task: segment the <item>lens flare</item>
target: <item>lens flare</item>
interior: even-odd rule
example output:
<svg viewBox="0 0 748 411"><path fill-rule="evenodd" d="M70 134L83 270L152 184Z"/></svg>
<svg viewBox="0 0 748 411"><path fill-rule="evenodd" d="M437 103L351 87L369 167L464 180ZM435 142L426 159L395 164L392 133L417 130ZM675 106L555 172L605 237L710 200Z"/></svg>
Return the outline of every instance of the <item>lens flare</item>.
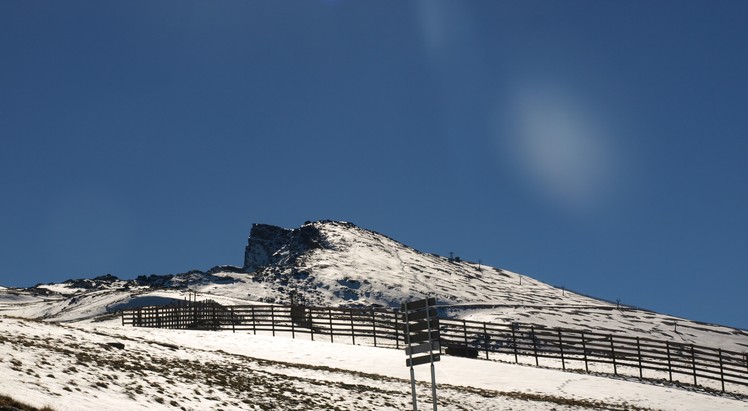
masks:
<svg viewBox="0 0 748 411"><path fill-rule="evenodd" d="M574 94L557 87L543 86L523 86L513 94L507 107L508 115L503 116L508 126L506 130L507 154L518 170L524 184L534 188L555 203L573 210L584 211L594 207L605 195L614 176L617 164L610 134L594 110L580 101Z"/></svg>

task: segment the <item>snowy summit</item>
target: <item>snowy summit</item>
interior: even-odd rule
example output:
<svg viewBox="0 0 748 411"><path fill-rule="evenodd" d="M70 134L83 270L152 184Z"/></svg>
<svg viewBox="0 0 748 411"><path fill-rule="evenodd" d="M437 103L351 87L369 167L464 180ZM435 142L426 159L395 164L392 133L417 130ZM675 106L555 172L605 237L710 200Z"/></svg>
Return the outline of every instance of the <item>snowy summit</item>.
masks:
<svg viewBox="0 0 748 411"><path fill-rule="evenodd" d="M418 251L382 234L346 222L316 221L291 229L263 224L252 225L242 267L224 265L178 274L140 276L127 281L108 274L90 279L72 279L59 284L42 284L26 289L0 288L0 349L3 353L0 368L5 382L0 393L36 406L50 405L54 409L107 409L333 409L403 409L409 407L408 375L402 351L364 346L361 341L314 341L264 333L147 329L122 326L118 314L122 309L182 302L189 298L210 299L226 306L294 303L319 307L376 307L384 310L398 308L403 301L435 296L441 318L501 324L525 324L662 340L742 352L748 350L748 332L715 324L704 324L602 300L561 289L517 273L472 262ZM484 361L446 356L438 365L444 409L709 409L746 409L745 390L737 389L737 397L674 385L655 385L628 378L610 378L606 369L582 375L534 367L532 363L507 364L501 356ZM282 391L278 382L294 388ZM431 395L424 385L422 396ZM360 396L361 401L346 398Z"/></svg>

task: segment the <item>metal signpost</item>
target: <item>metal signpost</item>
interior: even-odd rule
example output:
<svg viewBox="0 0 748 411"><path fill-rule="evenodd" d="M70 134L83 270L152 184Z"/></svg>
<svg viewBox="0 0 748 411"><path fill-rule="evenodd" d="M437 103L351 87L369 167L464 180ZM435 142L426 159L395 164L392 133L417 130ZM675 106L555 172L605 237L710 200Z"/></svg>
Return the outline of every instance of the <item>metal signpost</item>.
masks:
<svg viewBox="0 0 748 411"><path fill-rule="evenodd" d="M439 325L435 307L435 297L401 304L402 317L405 327L406 360L406 366L410 367L411 384L412 392L413 410L417 411L416 388L414 372L414 366L429 363L431 364L431 375L433 410L437 411L437 402L434 363L440 360Z"/></svg>

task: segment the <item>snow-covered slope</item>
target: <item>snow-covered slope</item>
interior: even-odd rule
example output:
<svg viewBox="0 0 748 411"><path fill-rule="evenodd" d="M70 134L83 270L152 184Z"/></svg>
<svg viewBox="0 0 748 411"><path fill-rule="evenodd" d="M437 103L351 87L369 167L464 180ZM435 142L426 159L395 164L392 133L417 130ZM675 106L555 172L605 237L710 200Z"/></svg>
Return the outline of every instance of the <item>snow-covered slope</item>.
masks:
<svg viewBox="0 0 748 411"><path fill-rule="evenodd" d="M501 323L518 322L650 337L743 351L748 348L748 332L724 326L700 323L595 299L549 285L518 273L418 251L381 234L343 222L321 221L306 224L294 231L263 225L254 225L245 256L245 268L253 271L248 296L261 301L288 302L291 290L311 305L376 305L396 308L402 301L430 296L436 297L437 303L454 307L446 311L454 317L480 321ZM226 295L227 290L203 288L203 290Z"/></svg>
<svg viewBox="0 0 748 411"><path fill-rule="evenodd" d="M261 335L123 328L115 313L120 309L196 298L213 299L224 305L301 302L309 305L398 307L402 301L434 295L444 316L499 323L518 322L644 336L740 351L748 349L747 331L697 322L615 304L563 290L510 271L420 252L381 234L343 222L319 221L294 229L255 224L248 240L244 267L218 266L206 272L196 270L184 274L143 276L124 281L109 275L23 289L0 288L0 375L5 375L0 392L40 406L51 404L57 409L208 409L261 409L269 404L284 409L329 409L333 405L345 409L408 409L407 371L398 350L284 339ZM676 409L746 409L745 397L732 398L687 390L509 364L447 357L437 367L444 409ZM420 401L428 401L428 387L419 388ZM124 342L125 352L109 346L109 342ZM428 380L428 373L420 372L419 379Z"/></svg>
<svg viewBox="0 0 748 411"><path fill-rule="evenodd" d="M706 324L606 302L554 287L518 273L418 251L384 235L343 222L320 221L307 223L294 230L260 224L253 225L246 250L244 267L217 266L207 272L195 271L177 275L141 276L134 280L124 281L108 275L92 279L70 280L62 284L41 285L27 290L0 290L0 309L13 315L62 321L71 321L89 318L127 307L151 304L155 301L185 300L190 292L198 292L198 298L210 298L229 305L258 303L290 303L292 299L309 305L328 306L370 305L396 308L405 300L434 296L439 304L449 308L442 311L452 317L499 323L518 322L650 337L717 347L737 351L748 350L748 332L720 325ZM5 300L15 302L10 307Z"/></svg>
<svg viewBox="0 0 748 411"><path fill-rule="evenodd" d="M289 291L294 290L310 304L354 304L398 307L403 300L431 296L437 297L438 304L602 305L600 301L568 292L561 299L561 290L527 277L522 278L523 291L518 293L519 275L508 271L417 251L383 235L348 223L323 221L306 224L295 230L270 229L262 225L254 225L246 252L245 268L253 273L253 280L267 285L269 295L273 300L286 299ZM266 237L262 242L254 241L255 233Z"/></svg>
<svg viewBox="0 0 748 411"><path fill-rule="evenodd" d="M56 410L198 410L213 409L236 410L402 410L411 408L409 377L402 351L277 336L242 333L124 328L116 321L58 324L13 318L0 318L0 392L36 406L50 406ZM653 384L497 362L445 357L436 366L439 408L443 410L674 410L746 410L746 402L739 397ZM430 409L429 367L416 369L419 407Z"/></svg>

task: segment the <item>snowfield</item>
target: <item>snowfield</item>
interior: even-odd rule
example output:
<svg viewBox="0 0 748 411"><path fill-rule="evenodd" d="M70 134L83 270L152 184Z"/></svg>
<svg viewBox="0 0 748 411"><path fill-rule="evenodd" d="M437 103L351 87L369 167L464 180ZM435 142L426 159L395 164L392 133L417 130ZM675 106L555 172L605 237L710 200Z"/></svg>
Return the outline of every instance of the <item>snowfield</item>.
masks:
<svg viewBox="0 0 748 411"><path fill-rule="evenodd" d="M410 408L409 376L403 351L390 349L244 333L123 328L117 318L105 321L58 324L5 317L0 320L0 348L3 354L0 369L3 380L0 392L37 406L49 405L58 410L203 409L352 409L402 410ZM445 410L573 410L598 409L719 410L746 410L748 402L733 395L717 395L671 386L647 384L587 374L579 374L519 365L444 356L436 365L439 406ZM430 406L429 366L418 366L416 370L421 407ZM109 343L123 343L124 349L113 347Z"/></svg>
<svg viewBox="0 0 748 411"><path fill-rule="evenodd" d="M445 317L504 324L515 322L651 338L744 352L748 351L748 332L727 326L701 323L603 301L558 288L510 271L420 252L382 235L347 223L319 221L291 231L267 225L253 228L243 267L218 266L209 271L121 280L110 275L22 289L0 288L0 393L35 406L50 406L56 410L220 409L227 410L411 410L409 375L403 350L371 347L365 338L356 338L357 346L344 339L310 341L308 333L293 340L290 335L221 331L173 330L125 327L117 314L118 310L196 299L211 299L225 306L290 302L292 297L309 305L398 307L401 302L434 295ZM701 387L687 386L688 376L674 376L676 383L668 383L665 372L645 372L646 381L638 381L638 370L618 370L622 375L613 377L609 366L590 364L590 373L582 372L583 366L568 358L566 366L575 370L563 372L555 359L542 359L538 368L530 357L517 364L505 354L491 354L490 361L445 356L435 365L439 407L444 410L748 410L748 387L731 384L727 393L719 393L720 381L700 380ZM431 396L429 366L416 366L419 408L430 409Z"/></svg>

